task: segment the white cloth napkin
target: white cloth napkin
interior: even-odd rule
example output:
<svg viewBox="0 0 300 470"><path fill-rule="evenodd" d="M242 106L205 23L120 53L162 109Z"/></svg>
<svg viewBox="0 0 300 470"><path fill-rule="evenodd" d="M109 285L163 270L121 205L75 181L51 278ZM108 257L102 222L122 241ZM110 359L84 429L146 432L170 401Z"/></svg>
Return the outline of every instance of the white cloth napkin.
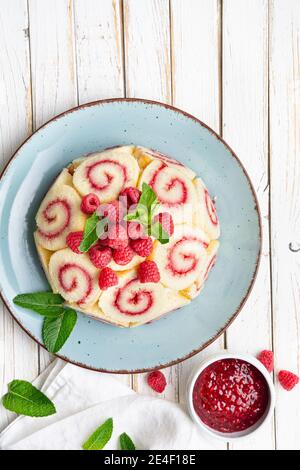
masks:
<svg viewBox="0 0 300 470"><path fill-rule="evenodd" d="M180 406L159 398L143 396L138 394L112 376L86 370L57 360L36 380L35 385L43 391L56 405L57 414L44 418L17 417L0 435L0 450L79 450L91 433L107 419L112 417L114 422L114 429L112 438L106 446L104 450L115 450L119 448L118 437L124 432L128 433L138 449L157 450L179 450L200 449L203 444L203 440L197 428Z"/></svg>

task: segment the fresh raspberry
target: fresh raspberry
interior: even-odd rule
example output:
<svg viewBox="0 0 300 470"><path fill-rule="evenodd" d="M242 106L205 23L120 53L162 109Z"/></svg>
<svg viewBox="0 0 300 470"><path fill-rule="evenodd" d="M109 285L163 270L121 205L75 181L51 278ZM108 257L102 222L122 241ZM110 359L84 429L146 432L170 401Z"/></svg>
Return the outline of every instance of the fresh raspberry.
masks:
<svg viewBox="0 0 300 470"><path fill-rule="evenodd" d="M274 355L272 351L267 350L263 350L258 356L257 358L265 367L270 373L273 371L274 367Z"/></svg>
<svg viewBox="0 0 300 470"><path fill-rule="evenodd" d="M79 249L83 236L83 231L79 231L75 232L70 232L66 238L66 242L68 247L74 252L77 254L82 254L82 253Z"/></svg>
<svg viewBox="0 0 300 470"><path fill-rule="evenodd" d="M113 258L116 264L117 263L119 265L126 265L132 260L134 256L134 252L130 246L127 246L121 249L117 249L113 251Z"/></svg>
<svg viewBox="0 0 300 470"><path fill-rule="evenodd" d="M123 206L121 205L119 201L113 201L108 203L100 205L97 211L98 216L106 217L109 221L110 222L114 224L119 224L121 220L122 221L125 214L125 210Z"/></svg>
<svg viewBox="0 0 300 470"><path fill-rule="evenodd" d="M164 375L161 371L153 371L148 375L147 380L148 384L152 389L158 393L162 393L165 389L167 384L166 379Z"/></svg>
<svg viewBox="0 0 300 470"><path fill-rule="evenodd" d="M128 237L133 240L140 238L142 238L144 235L145 234L143 226L139 223L134 221L132 221L128 223L127 226Z"/></svg>
<svg viewBox="0 0 300 470"><path fill-rule="evenodd" d="M173 219L171 214L167 212L163 212L156 215L153 220L154 223L159 222L162 226L163 230L165 230L169 235L169 236L173 235L174 231L174 224Z"/></svg>
<svg viewBox="0 0 300 470"><path fill-rule="evenodd" d="M100 204L99 198L95 194L91 193L89 193L82 198L81 207L81 211L86 214L90 214L94 213Z"/></svg>
<svg viewBox="0 0 300 470"><path fill-rule="evenodd" d="M97 243L97 244L90 248L89 253L88 251L89 257L93 265L99 269L101 269L105 267L109 264L112 259L112 252L111 248L99 245L101 243Z"/></svg>
<svg viewBox="0 0 300 470"><path fill-rule="evenodd" d="M151 238L147 236L147 237L134 240L131 241L131 246L134 251L140 256L145 257L149 256L152 251L153 247L153 243Z"/></svg>
<svg viewBox="0 0 300 470"><path fill-rule="evenodd" d="M99 277L99 286L101 290L105 290L110 287L114 286L118 284L118 278L116 274L111 268L107 267L106 267L101 270Z"/></svg>
<svg viewBox="0 0 300 470"><path fill-rule="evenodd" d="M160 281L160 274L157 265L154 261L146 260L139 265L138 272L138 276L141 283L145 283L150 282L156 283Z"/></svg>
<svg viewBox="0 0 300 470"><path fill-rule="evenodd" d="M119 225L112 225L108 227L107 238L107 242L108 246L114 249L121 249L127 246L128 244L128 238L127 231L123 226Z"/></svg>
<svg viewBox="0 0 300 470"><path fill-rule="evenodd" d="M127 208L128 208L132 205L138 203L141 195L141 191L138 189L134 187L128 187L121 191L119 195L119 199L126 204Z"/></svg>
<svg viewBox="0 0 300 470"><path fill-rule="evenodd" d="M299 383L299 377L295 374L289 371L285 370L281 370L278 374L278 379L280 383L285 390L290 391Z"/></svg>

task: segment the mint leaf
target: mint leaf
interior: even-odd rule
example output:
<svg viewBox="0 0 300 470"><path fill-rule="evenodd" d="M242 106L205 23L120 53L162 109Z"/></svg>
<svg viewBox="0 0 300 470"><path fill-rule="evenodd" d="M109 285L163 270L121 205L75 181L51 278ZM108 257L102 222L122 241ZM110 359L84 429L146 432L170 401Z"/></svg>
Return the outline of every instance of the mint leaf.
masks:
<svg viewBox="0 0 300 470"><path fill-rule="evenodd" d="M151 235L158 240L161 244L165 244L169 242L169 234L163 228L160 222L155 222L151 227Z"/></svg>
<svg viewBox="0 0 300 470"><path fill-rule="evenodd" d="M158 204L158 200L156 195L152 188L146 183L143 183L142 188L142 193L138 204L134 212L127 214L123 219L127 221L135 220L141 223L143 226L148 227L151 220L154 209Z"/></svg>
<svg viewBox="0 0 300 470"><path fill-rule="evenodd" d="M133 213L128 213L128 214L124 216L124 220L127 221L138 220L139 218L139 213L137 212L131 212Z"/></svg>
<svg viewBox="0 0 300 470"><path fill-rule="evenodd" d="M87 220L85 226L83 238L79 247L80 252L87 252L90 248L98 240L97 231L97 225L100 219L96 213L95 211Z"/></svg>
<svg viewBox="0 0 300 470"><path fill-rule="evenodd" d="M8 393L3 396L2 399L3 406L8 410L16 413L20 415L35 417L42 417L51 415L57 413L54 404L41 392L30 383L26 381L19 380L15 380L8 384Z"/></svg>
<svg viewBox="0 0 300 470"><path fill-rule="evenodd" d="M42 333L43 341L48 351L52 353L56 353L62 348L66 341L69 337L77 321L77 314L75 310L69 308L65 308L62 315L54 318L46 317L43 324Z"/></svg>
<svg viewBox="0 0 300 470"><path fill-rule="evenodd" d="M169 242L169 236L168 232L163 229L161 224L158 222L151 224L152 219L154 214L159 206L159 202L155 192L153 190L147 183L142 183L142 193L138 204L134 212L127 214L124 218L124 220L129 221L135 220L141 224L146 228L147 233L157 239L161 244L165 244Z"/></svg>
<svg viewBox="0 0 300 470"><path fill-rule="evenodd" d="M158 200L156 194L153 190L148 184L144 182L142 185L142 192L138 205L145 206L146 208L150 210L152 206L157 204Z"/></svg>
<svg viewBox="0 0 300 470"><path fill-rule="evenodd" d="M119 438L121 450L136 450L136 448L133 442L129 436L125 433L125 432L121 434Z"/></svg>
<svg viewBox="0 0 300 470"><path fill-rule="evenodd" d="M98 238L98 240L105 231L105 228L108 223L108 222L107 218L103 218L97 223L96 228L96 233Z"/></svg>
<svg viewBox="0 0 300 470"><path fill-rule="evenodd" d="M113 420L114 419L110 418L107 420L98 428L96 430L88 439L83 445L82 448L85 450L102 450L110 439L112 435L113 429Z"/></svg>
<svg viewBox="0 0 300 470"><path fill-rule="evenodd" d="M64 300L59 294L55 294L52 292L39 292L35 293L22 294L18 295L13 299L14 303L19 306L36 312L43 316L54 317L63 313L64 308L63 304Z"/></svg>

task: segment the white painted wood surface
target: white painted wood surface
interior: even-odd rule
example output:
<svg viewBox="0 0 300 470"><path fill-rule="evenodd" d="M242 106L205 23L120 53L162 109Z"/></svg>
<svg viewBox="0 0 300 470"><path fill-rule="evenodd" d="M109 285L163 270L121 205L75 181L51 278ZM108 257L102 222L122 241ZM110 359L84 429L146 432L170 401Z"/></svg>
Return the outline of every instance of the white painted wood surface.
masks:
<svg viewBox="0 0 300 470"><path fill-rule="evenodd" d="M36 128L55 115L71 107L93 100L116 96L142 97L171 103L194 114L221 134L237 153L248 170L258 195L262 215L264 238L262 261L258 278L250 299L226 334L201 354L166 371L169 384L164 398L183 403L186 379L194 363L206 355L225 346L256 354L261 349L275 347L276 369L285 368L300 372L300 288L300 252L294 253L288 248L300 245L300 0L0 0L0 157L2 167L21 142ZM11 319L4 306L0 313L0 393L4 393L7 383L13 378L33 379L52 358L30 340ZM278 396L275 419L255 437L227 447L233 449L300 449L299 433L300 417L300 386L289 394L277 386ZM126 376L119 378L132 385L140 393L151 394L143 374L131 378ZM224 449L227 445L204 438L202 449ZM0 429L6 426L11 416L0 408Z"/></svg>

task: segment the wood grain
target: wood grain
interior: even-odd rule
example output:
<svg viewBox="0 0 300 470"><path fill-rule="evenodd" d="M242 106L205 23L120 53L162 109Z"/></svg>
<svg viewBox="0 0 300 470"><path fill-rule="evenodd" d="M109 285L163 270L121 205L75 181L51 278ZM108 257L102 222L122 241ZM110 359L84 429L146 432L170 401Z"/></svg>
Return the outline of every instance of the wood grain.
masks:
<svg viewBox="0 0 300 470"><path fill-rule="evenodd" d="M74 6L75 10L76 51L78 90L79 103L81 104L99 99L118 97L124 96L123 52L122 29L122 18L121 1L116 0L75 0Z"/></svg>
<svg viewBox="0 0 300 470"><path fill-rule="evenodd" d="M145 0L141 2L137 0L124 0L124 52L126 71L126 93L128 97L141 97L171 103L171 75L170 52L169 19L169 0ZM173 401L178 401L178 381L177 366L164 370L168 385L163 396ZM154 396L155 394L148 386L146 380L146 373L133 376L133 386L135 390L141 393Z"/></svg>
<svg viewBox="0 0 300 470"><path fill-rule="evenodd" d="M122 21L122 3L118 0L103 0L100 2L97 0L75 0L75 6L76 55L77 71L78 97L79 104L100 99L124 96L123 40ZM114 375L121 381L131 386L132 381L130 375Z"/></svg>
<svg viewBox="0 0 300 470"><path fill-rule="evenodd" d="M220 36L221 32L221 18L220 3L216 0L188 0L183 3L181 0L171 0L171 23L173 99L175 105L191 113L211 126L216 132L220 132L221 80L220 66L221 50ZM185 394L186 390L185 386L193 368L205 358L224 347L224 339L222 336L212 345L199 354L179 365L179 401L184 404L186 400ZM227 444L211 439L203 439L203 448L225 449Z"/></svg>
<svg viewBox="0 0 300 470"><path fill-rule="evenodd" d="M27 5L25 0L17 0L13 3L0 0L0 27L1 31L0 44L0 104L1 108L0 119L0 153L1 169L25 138L31 133L32 126L30 71L28 27ZM18 327L1 302L0 313L0 396L6 393L8 383L15 378L32 380L38 374L38 346ZM0 431L15 416L0 406Z"/></svg>
<svg viewBox="0 0 300 470"><path fill-rule="evenodd" d="M45 122L60 113L77 104L77 92L73 34L73 12L71 0L54 0L50 2L46 0L29 0L28 6L29 10L30 38L32 82L33 116L34 130ZM40 371L45 368L53 358L48 352L40 347Z"/></svg>
<svg viewBox="0 0 300 470"><path fill-rule="evenodd" d="M296 0L283 1L271 1L270 6L270 163L271 185L271 216L272 282L276 371L283 369L291 370L299 374L300 370L300 284L300 252L294 253L289 250L289 243L299 244L300 240L300 74L300 2ZM299 433L300 413L300 387L295 388L292 392L287 393L277 385L276 432L278 449L300 449Z"/></svg>
<svg viewBox="0 0 300 470"><path fill-rule="evenodd" d="M268 145L268 2L264 0L225 0L223 8L223 134L224 138L233 148L249 172L258 197L261 211L263 228L263 248L259 274L250 298L237 319L228 331L227 338L228 349L239 350L256 355L261 349L272 349L272 328L270 290L269 229L268 225L269 217ZM242 448L271 449L275 446L272 422L262 432L244 442L230 447L237 449Z"/></svg>

